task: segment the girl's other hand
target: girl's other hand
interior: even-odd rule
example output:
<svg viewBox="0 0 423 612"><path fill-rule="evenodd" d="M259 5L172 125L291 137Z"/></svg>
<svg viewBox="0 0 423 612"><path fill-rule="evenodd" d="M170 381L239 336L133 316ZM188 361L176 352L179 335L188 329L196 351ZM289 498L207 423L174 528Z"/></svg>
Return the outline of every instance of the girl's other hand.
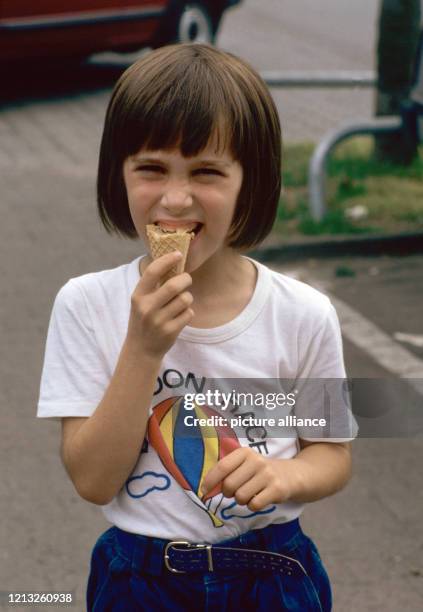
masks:
<svg viewBox="0 0 423 612"><path fill-rule="evenodd" d="M201 488L204 496L220 482L223 495L228 498L234 497L239 505L246 505L251 511L256 512L260 511L270 504L283 502L289 500L296 489L295 465L291 459L273 459L263 456L250 448L242 447L228 454L222 459L207 473Z"/></svg>
<svg viewBox="0 0 423 612"><path fill-rule="evenodd" d="M164 255L151 262L146 268L131 297L131 307L127 338L127 342L134 344L137 348L142 350L143 354L154 359L161 359L171 347L179 334L192 318L194 313L190 307L193 301L193 295L187 290L193 282L191 276L185 272L169 279L161 287L157 286L164 275L173 267L182 256L178 251Z"/></svg>

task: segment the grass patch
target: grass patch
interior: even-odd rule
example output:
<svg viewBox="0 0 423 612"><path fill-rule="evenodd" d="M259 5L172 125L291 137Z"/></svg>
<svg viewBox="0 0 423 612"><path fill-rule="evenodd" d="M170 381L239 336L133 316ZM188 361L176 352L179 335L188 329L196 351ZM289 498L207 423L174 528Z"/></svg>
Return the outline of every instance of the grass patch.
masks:
<svg viewBox="0 0 423 612"><path fill-rule="evenodd" d="M373 158L373 139L369 137L356 137L336 147L328 162L327 190L328 213L321 222L316 222L312 219L309 211L307 186L309 161L314 149L312 143L285 145L283 180L284 187L278 211L274 232L286 236L296 234L308 235L331 234L350 234L423 230L423 147L420 147L419 154L412 164L406 167L379 162Z"/></svg>

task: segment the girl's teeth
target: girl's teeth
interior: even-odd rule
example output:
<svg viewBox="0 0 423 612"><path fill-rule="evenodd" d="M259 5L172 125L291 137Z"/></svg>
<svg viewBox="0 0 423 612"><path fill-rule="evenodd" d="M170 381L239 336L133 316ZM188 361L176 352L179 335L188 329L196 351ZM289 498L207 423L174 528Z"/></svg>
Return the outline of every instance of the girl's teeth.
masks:
<svg viewBox="0 0 423 612"><path fill-rule="evenodd" d="M165 223L161 223L159 222L155 224L157 225L163 230L168 231L172 231L183 230L189 232L193 231L197 228L198 224L192 223L187 224L175 225Z"/></svg>

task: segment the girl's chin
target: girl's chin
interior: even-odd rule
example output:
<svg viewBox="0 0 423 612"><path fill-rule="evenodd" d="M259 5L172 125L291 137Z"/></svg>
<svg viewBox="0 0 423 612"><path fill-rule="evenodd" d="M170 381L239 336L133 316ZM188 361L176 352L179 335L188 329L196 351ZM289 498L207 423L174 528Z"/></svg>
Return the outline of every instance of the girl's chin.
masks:
<svg viewBox="0 0 423 612"><path fill-rule="evenodd" d="M209 272L215 266L222 267L222 254L220 249L210 252L203 252L192 249L194 250L189 251L185 267L185 271L191 274L199 272L203 269L207 269Z"/></svg>
<svg viewBox="0 0 423 612"><path fill-rule="evenodd" d="M196 258L191 259L188 257L185 267L185 272L189 273L190 274L194 273L201 267L202 263L197 261L196 262Z"/></svg>
<svg viewBox="0 0 423 612"><path fill-rule="evenodd" d="M197 272L210 258L194 250L188 252L188 255L185 267L185 271L191 274Z"/></svg>

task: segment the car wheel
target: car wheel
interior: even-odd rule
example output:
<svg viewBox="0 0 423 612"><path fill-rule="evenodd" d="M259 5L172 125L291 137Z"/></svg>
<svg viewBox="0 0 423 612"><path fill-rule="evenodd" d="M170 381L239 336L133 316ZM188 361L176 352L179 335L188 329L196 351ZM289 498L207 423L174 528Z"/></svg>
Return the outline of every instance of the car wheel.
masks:
<svg viewBox="0 0 423 612"><path fill-rule="evenodd" d="M203 43L212 44L215 39L215 33L211 17L205 6L199 3L189 3L183 9L178 19L176 34L176 42L183 43Z"/></svg>
<svg viewBox="0 0 423 612"><path fill-rule="evenodd" d="M205 3L200 1L194 2L182 2L175 0L170 6L168 13L154 39L151 46L155 48L168 44L192 42L214 44L216 33L220 19L221 12L213 17L211 14L210 9Z"/></svg>

